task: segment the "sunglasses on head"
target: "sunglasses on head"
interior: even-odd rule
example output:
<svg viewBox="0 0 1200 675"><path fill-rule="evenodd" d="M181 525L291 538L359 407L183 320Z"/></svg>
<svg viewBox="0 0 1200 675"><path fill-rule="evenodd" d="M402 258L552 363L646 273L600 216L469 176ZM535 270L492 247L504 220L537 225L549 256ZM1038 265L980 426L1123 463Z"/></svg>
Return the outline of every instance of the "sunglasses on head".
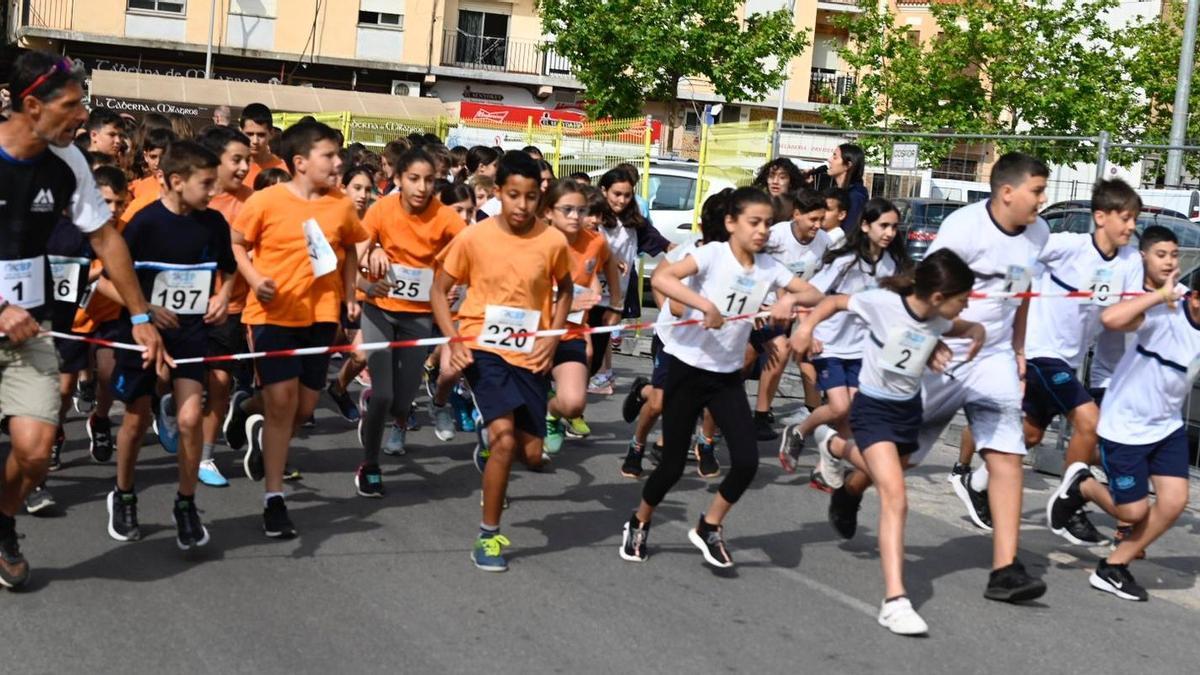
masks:
<svg viewBox="0 0 1200 675"><path fill-rule="evenodd" d="M37 78L17 96L18 100L22 99L30 95L38 88L44 84L52 77L57 74L70 74L74 68L73 62L68 58L65 57L58 60L50 69L50 70Z"/></svg>

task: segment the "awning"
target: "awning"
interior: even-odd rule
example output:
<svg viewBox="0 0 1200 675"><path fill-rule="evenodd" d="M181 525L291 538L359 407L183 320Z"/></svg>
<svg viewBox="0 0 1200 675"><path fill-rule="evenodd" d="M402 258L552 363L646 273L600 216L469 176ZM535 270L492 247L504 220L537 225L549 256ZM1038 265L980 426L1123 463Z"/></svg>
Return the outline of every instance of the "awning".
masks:
<svg viewBox="0 0 1200 675"><path fill-rule="evenodd" d="M450 115L457 111L456 103L452 108L435 98L398 96L384 94L321 88L219 80L212 80L104 70L94 70L91 75L90 92L94 105L132 112L180 112L189 116L205 116L215 106L226 105L236 112L251 102L264 103L275 112L293 112L308 113L348 111L352 114L413 119L433 118Z"/></svg>

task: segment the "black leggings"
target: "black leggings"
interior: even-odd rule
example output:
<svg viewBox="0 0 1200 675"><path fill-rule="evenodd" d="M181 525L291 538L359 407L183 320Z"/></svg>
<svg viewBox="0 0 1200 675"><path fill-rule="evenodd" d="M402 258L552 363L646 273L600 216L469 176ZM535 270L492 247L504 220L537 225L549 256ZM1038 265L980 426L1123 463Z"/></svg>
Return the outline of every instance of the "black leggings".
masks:
<svg viewBox="0 0 1200 675"><path fill-rule="evenodd" d="M589 368L589 377L596 375L603 366L605 352L609 349L612 333L593 333L588 336L592 346L592 358ZM604 326L604 316L608 309L600 306L595 306L588 312L588 325L595 327Z"/></svg>
<svg viewBox="0 0 1200 675"><path fill-rule="evenodd" d="M663 448L662 459L645 484L642 499L655 508L680 478L684 470L686 455L690 449L696 422L705 407L709 409L729 448L732 465L718 488L721 496L730 503L736 503L749 486L756 473L759 460L753 418L740 372L718 373L693 367L668 354L663 354L668 361L663 394L662 428Z"/></svg>

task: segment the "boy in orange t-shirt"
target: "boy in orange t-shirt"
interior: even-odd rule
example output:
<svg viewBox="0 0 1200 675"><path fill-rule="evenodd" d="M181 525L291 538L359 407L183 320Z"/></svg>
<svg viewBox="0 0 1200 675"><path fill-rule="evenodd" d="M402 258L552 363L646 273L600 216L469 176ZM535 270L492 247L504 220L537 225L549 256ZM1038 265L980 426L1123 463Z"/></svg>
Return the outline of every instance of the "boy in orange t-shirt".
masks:
<svg viewBox="0 0 1200 675"><path fill-rule="evenodd" d="M354 294L358 263L355 244L367 238L350 199L332 185L339 146L337 133L327 125L311 121L287 128L280 142L293 179L254 194L244 205L233 225L233 250L241 273L251 290L241 319L251 330L252 350L267 351L331 346L334 342L343 304L349 321L358 319L360 308ZM250 415L245 424L247 448L242 464L254 480L265 480L264 531L269 538L290 538L296 534L284 501L282 482L290 442L299 424L313 412L324 384L330 355L326 354L256 360L255 367L263 393L265 415Z"/></svg>
<svg viewBox="0 0 1200 675"><path fill-rule="evenodd" d="M240 130L249 140L251 153L249 169L243 180L246 186L253 188L255 180L262 171L274 168L293 173L290 164L272 153L269 145L272 134L273 118L272 111L265 104L253 103L243 109L240 120Z"/></svg>
<svg viewBox="0 0 1200 675"><path fill-rule="evenodd" d="M177 141L177 136L172 130L163 128L154 128L145 133L140 151L145 169L142 178L132 182L129 186L129 191L135 200L146 193L161 194L160 178L158 174L161 157L171 143Z"/></svg>
<svg viewBox="0 0 1200 675"><path fill-rule="evenodd" d="M547 393L546 373L550 370L559 341L557 336L531 338L521 333L564 327L571 307L572 287L570 257L564 235L537 218L541 176L538 164L523 152L508 152L500 159L497 176L501 213L460 233L438 258L442 265L436 275L430 301L439 328L445 336L477 336L477 341L450 343L452 367L463 371L471 387L489 439L488 457L476 456L483 473L483 514L472 554L473 562L480 570L498 572L508 569L500 548L509 542L500 533L500 519L511 466L516 455L533 469L542 467ZM448 294L458 282L471 288L459 312L457 328L451 315Z"/></svg>

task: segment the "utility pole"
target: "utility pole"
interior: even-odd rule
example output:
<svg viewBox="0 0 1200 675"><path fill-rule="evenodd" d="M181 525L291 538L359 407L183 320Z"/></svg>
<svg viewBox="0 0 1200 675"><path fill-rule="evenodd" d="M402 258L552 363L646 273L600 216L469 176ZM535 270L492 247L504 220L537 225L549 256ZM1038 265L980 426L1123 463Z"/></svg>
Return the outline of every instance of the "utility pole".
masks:
<svg viewBox="0 0 1200 675"><path fill-rule="evenodd" d="M1200 0L1188 0L1182 42L1181 54L1179 62L1169 146L1184 146L1186 140L1189 100L1193 72L1198 12L1200 12ZM1168 150L1165 185L1170 186L1179 186L1182 178L1183 150L1178 147Z"/></svg>
<svg viewBox="0 0 1200 675"><path fill-rule="evenodd" d="M780 143L781 137L785 102L787 94L788 81L790 80L791 64L790 60L785 64L784 73L784 78L781 84L779 92L779 99L776 112L775 128L772 141L773 142L772 157L776 159L779 155ZM795 0L789 0L788 5L788 12L792 19L793 29L794 27L795 17L794 13L795 7Z"/></svg>
<svg viewBox="0 0 1200 675"><path fill-rule="evenodd" d="M210 8L210 20L206 53L205 79L212 79L213 74L212 65L212 58L215 20L217 8L217 0L212 0Z"/></svg>

